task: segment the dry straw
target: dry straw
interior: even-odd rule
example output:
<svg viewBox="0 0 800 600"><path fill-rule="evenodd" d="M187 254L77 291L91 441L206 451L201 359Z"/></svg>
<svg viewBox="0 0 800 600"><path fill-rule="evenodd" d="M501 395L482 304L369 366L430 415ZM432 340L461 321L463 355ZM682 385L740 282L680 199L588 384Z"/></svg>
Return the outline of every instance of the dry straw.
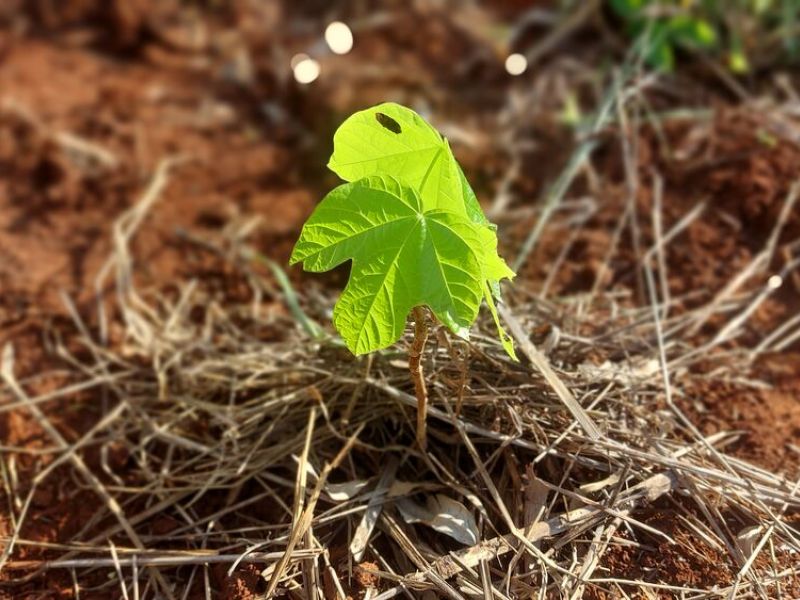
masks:
<svg viewBox="0 0 800 600"><path fill-rule="evenodd" d="M334 598L357 590L373 600L430 594L447 598L652 597L659 595L688 598L777 597L797 576L798 534L784 515L799 508L798 482L739 460L724 450L740 433L723 431L705 438L679 408L701 378L691 367L700 359L717 365L713 377L764 386L745 377L752 360L797 333L795 320L781 326L757 347L731 349L753 310L769 291L763 276L778 234L740 278L693 312L674 310L681 299L668 296L664 251L704 208L693 210L670 230L662 231L659 177L654 177L653 246L639 248L643 305L624 292L604 292L599 285L585 296L550 301L517 285L502 313L525 358L514 364L480 325L471 342L455 341L435 328L423 360L429 397L426 448L415 444L415 399L403 351L387 351L357 360L321 329L334 298L318 288L297 294L278 267L271 264L276 287L256 266L258 255L243 242L253 223L233 223L220 238L200 240L184 233L185 241L230 263L253 290L251 304L228 303L196 281L182 282L177 296L136 289L131 241L178 164L163 163L141 200L114 226L114 251L97 282L100 334L92 334L73 309L82 358L55 344L77 380L60 391L29 396L30 382L16 379L11 346L2 354L3 410L28 412L50 439L47 450L1 449L2 473L11 526L3 540L2 569L34 587L46 570L70 570L77 588L95 587L124 598L185 598L200 591L212 598L219 589L218 564L234 574L245 563L257 565L265 592L288 591L298 598ZM677 542L643 517L655 506L668 510L710 553L686 547L696 561L722 557L733 574L732 583L710 587L673 586L663 581L609 577L603 558L613 547L644 551L653 540ZM98 510L69 541L46 543L24 537L36 489L57 474L99 497ZM47 406L81 392L106 401L106 412L79 439L67 440L49 420ZM124 340L110 346L106 288L114 281L116 311L125 327ZM27 482L16 477L15 457L27 453L44 459L39 474ZM712 315L725 320L719 336L703 337L695 333ZM637 188L635 154L629 147L625 155L631 193ZM624 132L628 116L622 99L608 101ZM117 471L107 458L113 452L127 456L125 471ZM544 322L551 325L548 339L533 339L529 333ZM18 559L21 549L46 551L47 559ZM537 227L525 246L522 264L543 231ZM92 471L84 458L91 448L100 466ZM628 226L627 210L616 232ZM785 203L795 203L796 187Z"/></svg>

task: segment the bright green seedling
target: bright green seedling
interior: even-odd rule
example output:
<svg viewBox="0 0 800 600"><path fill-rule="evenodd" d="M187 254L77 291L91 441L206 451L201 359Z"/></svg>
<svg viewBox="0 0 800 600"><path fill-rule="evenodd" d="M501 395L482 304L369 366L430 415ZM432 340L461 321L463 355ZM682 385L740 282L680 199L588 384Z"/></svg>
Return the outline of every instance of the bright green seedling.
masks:
<svg viewBox="0 0 800 600"><path fill-rule="evenodd" d="M446 140L414 111L396 104L386 103L353 114L336 131L329 167L347 182L331 191L308 219L291 256L291 264L302 262L305 270L322 273L352 259L350 279L334 309L333 322L349 349L357 356L387 347L400 340L409 314L413 312L416 325L410 364L421 409L425 392L418 360L427 334L425 307L456 336L466 338L484 299L497 326L502 346L515 359L513 343L500 324L494 299L499 298L499 281L515 276L497 252L496 229L484 215Z"/></svg>

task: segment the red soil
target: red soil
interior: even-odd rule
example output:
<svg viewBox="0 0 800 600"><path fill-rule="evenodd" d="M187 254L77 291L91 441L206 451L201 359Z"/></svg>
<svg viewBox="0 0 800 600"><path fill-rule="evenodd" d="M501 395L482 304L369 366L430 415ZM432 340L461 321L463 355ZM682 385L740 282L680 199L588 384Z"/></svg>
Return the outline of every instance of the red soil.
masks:
<svg viewBox="0 0 800 600"><path fill-rule="evenodd" d="M110 251L111 221L136 201L158 164L168 157L185 156L135 238L138 275L143 282L167 287L176 280L196 276L225 294L237 294L229 268L175 234L180 229L201 233L218 230L236 216L263 215L256 239L264 253L285 261L301 223L313 206L317 193L304 184L306 171L300 133L269 121L260 110L266 100L307 113L307 102L290 86L281 88L267 62L254 65L255 79L247 90L218 75L236 55L237 44L265 45L252 39L254 17L246 11L209 20L209 29L231 26L241 37L196 52L191 19L175 12L149 1L100 3L88 1L67 3L31 2L28 35L0 37L0 344L14 343L18 377L44 372L57 363L45 349L45 333L71 330L62 292L73 299L90 326L94 321L94 281ZM701 199L709 198L709 210L668 248L671 293L702 289L713 295L763 247L792 182L800 171L800 150L789 141L764 142L770 124L724 110L698 145L684 128L668 132L676 148L692 148L681 160L663 156L655 139L642 137L642 188L637 199L645 243L653 238L649 220L651 201L649 168L656 166L665 178L665 229ZM775 388L759 392L721 383L697 391L696 400L684 406L704 433L733 428L745 432L734 451L743 458L796 478L800 464L800 353L763 358L756 373ZM605 166L613 176L597 215L590 220L554 284L553 292L588 290L599 273L623 199L621 170L610 161ZM97 500L92 493L76 498L66 482L51 478L35 498L25 536L42 541L67 541L94 512ZM685 585L727 582L731 574L705 573L674 548L658 548L656 565L626 549L610 552L607 567L619 575L638 576L636 569L653 568L662 579ZM0 413L0 438L7 445L38 449L52 444L25 412ZM798 282L792 281L757 313L751 325L753 334L763 334L800 307ZM65 436L75 440L100 414L72 400L48 405L49 415ZM547 234L524 276L533 283L541 283L563 244L563 234ZM251 567L242 567L230 578L215 570L227 598L246 599L256 593L257 582ZM631 275L634 260L629 239L624 241L604 282L637 286ZM64 133L78 136L107 151L114 160L105 165L64 143ZM71 597L71 583L66 575L51 575L52 598ZM795 208L780 240L781 244L800 236L800 209ZM63 384L63 376L38 379L32 392L40 393ZM32 456L21 455L17 466L22 476L38 467ZM487 86L497 82L496 64L481 67ZM347 95L330 99L336 112L358 100ZM434 45L422 54L435 63L444 51ZM664 512L655 511L650 524L670 526ZM400 30L392 39L400 48L413 44ZM15 558L38 556L37 551L20 549ZM0 533L8 531L9 521L0 515ZM787 258L778 254L772 267L779 268ZM691 534L684 530L673 530L676 540ZM111 457L121 468L128 457ZM324 118L310 116L316 126ZM541 181L526 183L537 190Z"/></svg>

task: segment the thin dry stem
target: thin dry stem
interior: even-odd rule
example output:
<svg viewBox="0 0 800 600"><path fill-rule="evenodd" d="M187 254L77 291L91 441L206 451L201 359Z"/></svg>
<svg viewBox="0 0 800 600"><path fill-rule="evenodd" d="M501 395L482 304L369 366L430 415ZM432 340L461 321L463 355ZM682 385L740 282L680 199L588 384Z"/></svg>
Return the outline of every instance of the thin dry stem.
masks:
<svg viewBox="0 0 800 600"><path fill-rule="evenodd" d="M414 386L417 403L417 425L416 438L419 446L423 451L427 445L427 433L426 424L427 416L428 394L421 362L429 332L429 325L425 307L417 307L413 308L414 324L414 337L409 353L409 369Z"/></svg>

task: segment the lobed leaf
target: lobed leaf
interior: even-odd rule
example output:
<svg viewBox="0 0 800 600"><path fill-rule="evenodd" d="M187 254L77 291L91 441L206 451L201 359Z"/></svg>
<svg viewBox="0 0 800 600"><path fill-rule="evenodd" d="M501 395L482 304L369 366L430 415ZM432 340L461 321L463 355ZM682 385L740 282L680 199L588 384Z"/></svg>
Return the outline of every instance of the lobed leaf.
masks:
<svg viewBox="0 0 800 600"><path fill-rule="evenodd" d="M306 223L291 258L291 264L301 262L308 271L326 271L349 259L353 261L350 279L334 310L334 324L350 350L358 355L389 346L398 340L402 334L407 316L413 307L426 304L439 319L455 332L464 336L476 317L482 297L481 239L479 228L459 215L441 210L423 211L421 201L415 189L391 176L373 176L339 186L327 195Z"/></svg>
<svg viewBox="0 0 800 600"><path fill-rule="evenodd" d="M499 280L515 276L497 252L496 228L486 218L446 140L414 111L394 103L386 103L352 114L334 134L334 151L328 166L348 183L330 192L306 222L290 262L301 262L310 271L326 271L352 258L351 278L334 310L334 324L353 353L361 354L392 345L402 334L408 312L417 305L427 305L441 321L459 336L466 337L484 298L495 320L504 349L515 358L512 341L501 327L494 302L500 298Z"/></svg>

